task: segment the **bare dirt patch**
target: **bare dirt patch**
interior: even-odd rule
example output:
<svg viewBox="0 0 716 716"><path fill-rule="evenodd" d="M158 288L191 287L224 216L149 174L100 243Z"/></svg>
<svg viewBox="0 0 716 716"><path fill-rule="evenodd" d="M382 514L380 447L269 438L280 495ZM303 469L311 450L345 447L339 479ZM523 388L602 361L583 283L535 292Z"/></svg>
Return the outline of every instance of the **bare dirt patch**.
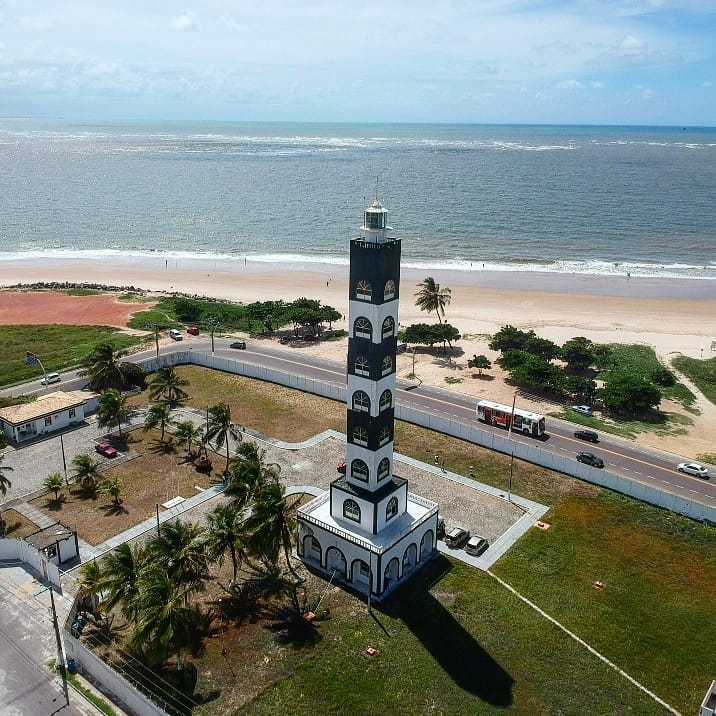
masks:
<svg viewBox="0 0 716 716"><path fill-rule="evenodd" d="M132 315L147 308L148 304L140 304L120 302L115 294L108 294L81 296L72 296L62 292L41 291L37 292L9 291L1 291L0 296L0 325L50 325L54 324L69 325L103 325L121 328L125 328Z"/></svg>
<svg viewBox="0 0 716 716"><path fill-rule="evenodd" d="M19 512L13 509L3 510L2 517L5 523L5 537L15 539L23 539L39 530L39 526Z"/></svg>

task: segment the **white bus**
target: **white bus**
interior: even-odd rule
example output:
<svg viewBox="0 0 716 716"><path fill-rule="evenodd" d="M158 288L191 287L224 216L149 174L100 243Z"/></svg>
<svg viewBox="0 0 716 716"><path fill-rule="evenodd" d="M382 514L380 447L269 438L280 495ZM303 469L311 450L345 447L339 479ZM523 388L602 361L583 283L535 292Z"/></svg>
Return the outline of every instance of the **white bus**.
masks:
<svg viewBox="0 0 716 716"><path fill-rule="evenodd" d="M512 414L512 407L487 400L482 400L477 403L476 411L478 420L493 425L509 428ZM515 408L514 413L514 421L512 429L534 437L541 437L545 430L545 419L543 415Z"/></svg>

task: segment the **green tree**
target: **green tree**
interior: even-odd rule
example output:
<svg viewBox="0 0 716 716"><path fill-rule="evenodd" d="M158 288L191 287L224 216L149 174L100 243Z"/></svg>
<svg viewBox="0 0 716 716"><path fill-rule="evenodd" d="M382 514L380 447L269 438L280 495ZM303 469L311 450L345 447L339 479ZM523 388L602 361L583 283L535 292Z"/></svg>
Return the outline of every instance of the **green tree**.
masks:
<svg viewBox="0 0 716 716"><path fill-rule="evenodd" d="M121 390L125 382L124 374L120 364L119 359L127 355L127 351L115 351L112 345L108 343L104 343L95 347L93 351L82 360L81 365L82 369L78 375L89 377L91 390L102 392L111 389Z"/></svg>
<svg viewBox="0 0 716 716"><path fill-rule="evenodd" d="M559 346L548 339L540 337L536 335L530 335L524 344L522 350L542 358L549 361L559 356L560 352Z"/></svg>
<svg viewBox="0 0 716 716"><path fill-rule="evenodd" d="M139 365L135 363L127 361L124 361L120 364L125 386L133 386L143 390L146 388L147 372Z"/></svg>
<svg viewBox="0 0 716 716"><path fill-rule="evenodd" d="M149 384L150 396L151 401L163 401L167 403L172 407L176 407L183 404L189 396L184 388L189 385L189 381L180 377L173 367L161 368L155 373Z"/></svg>
<svg viewBox="0 0 716 716"><path fill-rule="evenodd" d="M233 571L232 586L236 584L240 557L243 553L242 537L244 533L244 521L241 513L232 503L216 507L207 517L207 532L205 545L210 559L216 561L221 565L227 552L231 557Z"/></svg>
<svg viewBox="0 0 716 716"><path fill-rule="evenodd" d="M60 491L63 485L63 477L58 473L54 473L46 477L43 483L43 488L50 492L54 492L54 502L59 505L60 499Z"/></svg>
<svg viewBox="0 0 716 716"><path fill-rule="evenodd" d="M106 595L105 607L108 612L118 605L124 617L129 621L134 620L137 614L137 607L136 600L139 592L140 576L148 564L148 550L144 545L138 544L131 545L125 542L113 550L102 559L100 564L102 576L98 586Z"/></svg>
<svg viewBox="0 0 716 716"><path fill-rule="evenodd" d="M504 353L511 351L522 351L528 339L536 335L533 331L525 332L509 324L504 326L492 336L489 342L490 349Z"/></svg>
<svg viewBox="0 0 716 716"><path fill-rule="evenodd" d="M524 353L522 362L510 370L510 378L516 385L536 389L546 389L559 395L564 390L564 378L562 372L557 366L538 356L530 353Z"/></svg>
<svg viewBox="0 0 716 716"><path fill-rule="evenodd" d="M492 365L490 361L486 356L481 354L482 355L475 355L470 359L468 361L468 368L473 369L477 369L479 374L482 375L482 371L490 369Z"/></svg>
<svg viewBox="0 0 716 716"><path fill-rule="evenodd" d="M72 465L74 469L73 476L75 480L79 483L83 490L93 494L97 492L98 486L100 479L99 463L95 461L87 454L80 454L73 458Z"/></svg>
<svg viewBox="0 0 716 716"><path fill-rule="evenodd" d="M566 341L560 349L560 358L566 363L568 368L573 371L583 371L590 367L595 361L594 343L585 337L579 336Z"/></svg>
<svg viewBox="0 0 716 716"><path fill-rule="evenodd" d="M122 429L122 422L126 422L131 412L127 405L127 398L118 390L114 389L110 389L103 393L98 402L98 425L104 428L116 424L120 440L123 440Z"/></svg>
<svg viewBox="0 0 716 716"><path fill-rule="evenodd" d="M416 299L416 305L421 311L430 312L435 311L440 323L445 316L445 308L451 304L451 289L447 287L441 288L439 284L431 277L426 277L422 282L418 284L418 290L415 295Z"/></svg>
<svg viewBox="0 0 716 716"><path fill-rule="evenodd" d="M629 416L640 416L646 413L651 409L659 405L662 396L660 389L645 377L637 373L613 371L604 376L605 382L599 394L604 407L612 413Z"/></svg>
<svg viewBox="0 0 716 716"><path fill-rule="evenodd" d="M506 351L497 359L497 363L505 370L508 371L514 370L529 360L530 354L521 350L511 349Z"/></svg>
<svg viewBox="0 0 716 716"><path fill-rule="evenodd" d="M167 428L171 427L174 423L169 406L164 403L158 403L151 406L147 412L144 423L144 430L147 431L159 428L161 433L160 441L163 443L165 440L165 433Z"/></svg>
<svg viewBox="0 0 716 716"><path fill-rule="evenodd" d="M437 343L448 344L452 350L452 342L460 339L460 334L457 328L447 323L439 324L414 324L406 328L401 332L400 337L407 343L413 344L427 345L431 348Z"/></svg>
<svg viewBox="0 0 716 716"><path fill-rule="evenodd" d="M201 443L203 430L188 419L187 421L180 422L176 425L175 438L180 446L186 446L188 453L192 453L192 445Z"/></svg>
<svg viewBox="0 0 716 716"><path fill-rule="evenodd" d="M213 441L218 451L224 446L226 447L226 462L225 473L229 471L230 455L230 438L237 442L242 440L241 432L237 430L232 423L231 410L229 405L225 403L221 403L209 408L206 435L207 441Z"/></svg>
<svg viewBox="0 0 716 716"><path fill-rule="evenodd" d="M564 385L565 391L576 400L585 402L592 405L597 394L597 385L595 381L584 377L580 375L569 375L565 378Z"/></svg>
<svg viewBox="0 0 716 716"><path fill-rule="evenodd" d="M122 496L123 492L123 487L121 482L118 477L114 477L106 481L105 481L101 487L101 492L112 499L113 505L118 508L123 502Z"/></svg>

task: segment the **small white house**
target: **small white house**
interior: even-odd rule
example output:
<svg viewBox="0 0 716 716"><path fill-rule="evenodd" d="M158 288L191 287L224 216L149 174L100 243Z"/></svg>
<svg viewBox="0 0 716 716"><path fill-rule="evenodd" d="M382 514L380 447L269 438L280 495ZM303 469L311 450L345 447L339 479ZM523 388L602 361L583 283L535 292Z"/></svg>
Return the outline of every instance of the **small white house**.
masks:
<svg viewBox="0 0 716 716"><path fill-rule="evenodd" d="M699 716L716 716L716 681L713 681L701 705Z"/></svg>
<svg viewBox="0 0 716 716"><path fill-rule="evenodd" d="M0 409L0 427L9 441L17 445L32 439L61 430L84 421L86 415L97 409L98 394L87 391L58 391L40 396L33 402L16 405Z"/></svg>
<svg viewBox="0 0 716 716"><path fill-rule="evenodd" d="M26 537L25 541L44 555L50 563L57 565L63 564L77 557L79 552L77 533L60 522L57 522Z"/></svg>

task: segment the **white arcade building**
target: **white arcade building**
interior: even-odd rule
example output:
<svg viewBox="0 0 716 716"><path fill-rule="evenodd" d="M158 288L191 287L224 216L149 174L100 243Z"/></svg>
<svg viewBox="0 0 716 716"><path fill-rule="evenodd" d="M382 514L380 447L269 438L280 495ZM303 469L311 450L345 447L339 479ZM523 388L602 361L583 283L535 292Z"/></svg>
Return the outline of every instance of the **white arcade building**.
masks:
<svg viewBox="0 0 716 716"><path fill-rule="evenodd" d="M438 505L409 492L407 480L394 474L393 451L401 240L387 236L387 212L376 198L364 214L363 235L350 241L349 320L347 383L347 427L346 474L333 481L329 491L301 507L298 512L298 554L306 564L323 572L334 581L341 581L379 601L436 554Z"/></svg>

